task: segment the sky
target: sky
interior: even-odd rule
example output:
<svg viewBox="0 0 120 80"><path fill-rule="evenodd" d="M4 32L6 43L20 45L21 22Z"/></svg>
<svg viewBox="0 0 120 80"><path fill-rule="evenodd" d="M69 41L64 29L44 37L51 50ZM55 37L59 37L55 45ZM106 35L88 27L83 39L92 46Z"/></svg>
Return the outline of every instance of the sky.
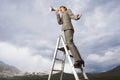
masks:
<svg viewBox="0 0 120 80"><path fill-rule="evenodd" d="M74 26L75 32L74 37L74 41L79 51L85 62L86 67L85 67L87 72L103 72L111 69L119 65L120 65L120 36L119 38L120 32L120 4L119 6L120 0L0 0L0 61L2 61L6 63L7 64L12 65L25 72L49 72L51 67L51 64L57 39L59 35L64 33L61 30L61 26L57 24L56 16L54 12L50 12L49 9L50 6L57 8L62 5L66 6L67 8L71 9L74 14L82 13L83 17L78 21L71 20ZM65 72L71 72L71 68L68 62L67 62L65 66ZM55 68L58 68L60 64L61 63L57 63Z"/></svg>

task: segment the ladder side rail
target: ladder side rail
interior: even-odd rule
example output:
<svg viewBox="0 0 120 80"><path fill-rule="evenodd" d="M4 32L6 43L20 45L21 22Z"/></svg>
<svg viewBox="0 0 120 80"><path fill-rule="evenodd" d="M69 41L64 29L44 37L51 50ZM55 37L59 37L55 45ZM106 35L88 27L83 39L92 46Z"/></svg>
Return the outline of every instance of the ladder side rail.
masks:
<svg viewBox="0 0 120 80"><path fill-rule="evenodd" d="M55 50L52 62L51 70L49 74L48 80L52 79L51 78L51 77L55 63L55 59L57 55L58 49L59 43L60 45L60 37L58 37L57 42L55 49Z"/></svg>
<svg viewBox="0 0 120 80"><path fill-rule="evenodd" d="M63 78L64 69L65 65L66 53L64 51L63 55L62 60L63 58L61 69L62 70L60 80L64 79Z"/></svg>
<svg viewBox="0 0 120 80"><path fill-rule="evenodd" d="M61 34L61 38L65 51L67 56L70 64L72 68L72 70L74 74L76 80L80 80L76 72L73 64L69 55L68 51L64 42L64 40Z"/></svg>
<svg viewBox="0 0 120 80"><path fill-rule="evenodd" d="M87 76L84 68L82 64L82 69L81 70L83 75L86 80L89 80Z"/></svg>

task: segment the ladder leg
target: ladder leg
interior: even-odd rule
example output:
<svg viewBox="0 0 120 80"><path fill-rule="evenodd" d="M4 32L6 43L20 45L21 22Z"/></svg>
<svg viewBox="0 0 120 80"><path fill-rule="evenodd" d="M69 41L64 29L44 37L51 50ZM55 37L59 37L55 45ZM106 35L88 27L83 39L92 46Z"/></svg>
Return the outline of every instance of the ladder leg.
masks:
<svg viewBox="0 0 120 80"><path fill-rule="evenodd" d="M65 61L66 57L67 57L73 72L75 79L76 80L82 80L80 79L79 78L77 72L76 73L75 68L72 61L68 52L68 48L67 48L62 35L60 35L57 41L57 42L54 54L52 63L51 70L48 77L48 80L51 80L51 77L53 73L53 71L60 71L61 72L60 79L61 80L63 79L63 75L64 71ZM55 58L57 57L57 53L59 49L58 50L60 43L60 39L62 42L62 44L64 48L64 53L62 59ZM54 67L56 60L58 60L62 61L61 65L62 64L61 66L61 70L54 70ZM80 68L85 79L85 80L89 80L85 72L83 65L82 66L81 68Z"/></svg>
<svg viewBox="0 0 120 80"><path fill-rule="evenodd" d="M68 58L68 60L72 68L72 70L74 74L74 76L76 80L80 80L75 70L74 66L70 57L67 49L62 36L61 35L62 40L61 38L65 51Z"/></svg>
<svg viewBox="0 0 120 80"><path fill-rule="evenodd" d="M51 70L49 74L48 80L52 79L51 78L51 77L55 63L55 59L57 55L58 50L57 49L60 43L60 37L59 39L58 37L57 42L54 54L52 64Z"/></svg>
<svg viewBox="0 0 120 80"><path fill-rule="evenodd" d="M82 64L81 70L83 75L85 79L85 80L89 80L85 72L85 70Z"/></svg>
<svg viewBox="0 0 120 80"><path fill-rule="evenodd" d="M63 56L62 60L63 58L61 69L62 70L60 80L64 79L63 78L64 69L66 56L65 52L64 52Z"/></svg>

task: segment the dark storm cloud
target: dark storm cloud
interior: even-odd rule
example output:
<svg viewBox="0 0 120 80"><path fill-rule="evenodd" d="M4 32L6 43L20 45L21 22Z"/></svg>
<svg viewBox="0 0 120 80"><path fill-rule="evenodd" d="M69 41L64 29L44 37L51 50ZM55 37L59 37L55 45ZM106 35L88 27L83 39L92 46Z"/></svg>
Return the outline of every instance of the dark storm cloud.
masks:
<svg viewBox="0 0 120 80"><path fill-rule="evenodd" d="M91 0L93 1L89 1L87 7L86 5L84 9L82 9L83 15L84 16L80 19L85 20L80 22L82 23L77 23L79 24L74 26L78 26L76 30L75 36L76 34L77 36L77 38L75 38L76 44L77 44L79 49L81 53L81 54L86 61L86 63L89 69L91 68L91 71L102 71L106 70L111 69L111 67L119 65L120 63L118 62L120 60L116 57L120 55L115 51L113 51L114 56L113 59L115 56L118 61L115 62L112 61L112 56L111 59L111 63L107 64L105 64L109 62L105 59L105 60L102 58L106 53L107 52L114 50L116 50L116 47L118 47L117 50L119 50L120 45L120 41L119 37L120 33L120 29L119 27L120 25L119 20L120 22L120 17L119 12L120 14L120 9L119 0L111 1L111 0L109 1L105 0L107 1L99 0L101 1ZM100 64L100 60L95 57L97 57L99 56L104 60L102 64L103 65L98 65ZM91 57L91 59L95 59L94 58L96 59L93 61L90 60L90 62L86 59L87 57L85 56ZM96 54L96 56L89 56L92 54ZM108 57L106 56L105 56L106 58ZM93 62L96 61L96 63ZM104 67L101 66L104 65ZM98 68L100 69L97 69Z"/></svg>
<svg viewBox="0 0 120 80"><path fill-rule="evenodd" d="M98 7L104 6L103 10L104 9L108 9L106 11L108 12L113 10L111 9L116 9L114 8L119 7L119 3L120 1L118 0L112 1L114 0L108 0L110 1L106 0L102 0L96 1L97 0L92 0L91 2L90 0L86 9L89 11L91 11ZM110 5L110 6L109 7L109 5Z"/></svg>
<svg viewBox="0 0 120 80"><path fill-rule="evenodd" d="M89 25L83 25L79 24L82 26L80 29L81 32L79 33L81 34L80 37L85 41L87 42L83 43L80 44L84 44L80 47L85 47L87 49L93 50L91 49L97 50L94 52L99 51L101 51L101 49L104 50L104 49L108 50L106 49L111 48L115 46L119 45L120 42L118 37L120 33L119 34L120 29L119 26L120 26L119 22L120 18L118 17L120 17L119 12L120 12L120 8L118 6L120 5L116 5L117 1L115 1L112 3L111 1L107 2L109 1L105 2L103 5L101 1L100 5L101 3L101 6L97 7L99 6L97 5L93 7L96 9L92 11L91 10L92 14L85 15L86 21L90 22L88 23L90 24L86 23ZM105 4L105 3L108 4L110 4L107 8ZM96 13L95 14L95 10L97 10L98 14ZM97 17L98 17L98 19L93 19ZM112 7L110 6L116 6L114 7L110 8ZM83 34L82 32L84 31L85 33ZM96 2L93 4L97 4ZM102 14L103 17L101 17ZM92 4L92 1L91 2ZM98 10L97 9L98 7ZM99 9L100 8L102 9ZM112 11L109 11L110 10ZM99 14L100 12L100 15ZM99 19L100 18L102 19ZM89 50L88 51L89 53Z"/></svg>
<svg viewBox="0 0 120 80"><path fill-rule="evenodd" d="M19 1L21 0L4 0L6 1L1 1L2 4L0 6L1 6L0 11L1 9L0 18L1 16L0 21L1 21L0 23L1 29L0 29L2 34L0 34L1 35L1 39L0 40L5 41L11 41L19 43L21 41L25 42L24 41L24 40L34 38L32 39L36 38L37 39L41 38L45 38L47 39L47 35L50 33L48 33L51 29L52 31L54 30L52 24L51 23L51 22L54 23L51 21L49 21L50 23L45 24L47 23L45 22L49 19L48 18L50 19L50 16L47 16L50 14L48 8L48 6L44 6L41 1L36 1L36 2L32 0L31 1L27 0L23 1L25 0ZM53 28L49 28L49 30L45 29L48 27L52 27ZM49 24L49 26L47 25ZM43 31L44 29L44 33ZM22 44L21 42L20 44ZM46 34L46 37L45 36Z"/></svg>
<svg viewBox="0 0 120 80"><path fill-rule="evenodd" d="M38 69L37 66L36 62L40 61L46 57L46 58L51 56L48 56L52 54L53 45L52 47L52 45L56 42L52 42L52 39L57 39L53 37L55 36L49 36L49 31L53 32L52 34L54 34L54 29L55 30L57 31L51 23L53 23L53 21L52 20L46 23L49 17L50 20L51 18L50 13L48 8L50 7L44 5L46 1L42 1L42 2L38 0L34 1L35 0L4 0L0 0L0 21L0 44L2 44L3 48L1 46L0 49L0 55L2 55L0 59L4 61L9 64L14 65L17 67L26 71L26 69L31 71L31 70L33 71ZM21 61L21 57L24 60L28 58L32 58L30 59L33 60L32 64L36 63L35 64L28 68L24 68L26 67L26 64L30 66L29 61L24 62L24 64L21 63L21 62L17 62L20 60ZM11 54L12 56L8 58L7 57L8 55L6 54ZM4 45L5 47L6 45L7 50L4 50ZM26 47L30 49L30 51L24 48ZM23 50L18 50L18 48L23 48ZM15 59L15 55L16 57L19 55L19 59L17 58ZM42 67L43 66L39 66L40 70ZM50 27L49 29L45 29L48 27ZM12 60L14 59L16 60L15 62ZM8 53L5 51L9 51ZM44 61L46 61L46 60L42 60ZM18 52L15 51L17 50ZM36 57L35 59L33 58ZM47 62L49 63L48 60ZM21 55L22 54L24 55ZM20 64L17 64L18 63ZM36 66L36 69L35 67Z"/></svg>
<svg viewBox="0 0 120 80"><path fill-rule="evenodd" d="M43 59L41 60L44 61L48 61L52 59L52 57L54 50L56 41L59 34L61 34L60 29L61 31L61 27L57 24L56 17L53 12L49 12L48 8L50 7L48 6L59 7L60 5L64 5L73 10L76 14L80 12L83 13L81 20L77 22L73 21L73 25L75 26L75 42L78 47L81 54L87 62L86 63L88 67L88 71L103 71L106 69L116 65L119 64L119 60L111 63L116 63L114 64L106 64L109 59L112 61L112 59L111 55L116 55L112 58L114 59L118 57L119 55L117 51L119 51L120 47L120 37L119 39L120 31L119 25L120 26L119 20L120 22L120 17L119 12L120 14L120 9L119 0L85 0L61 1L55 0L57 1L39 0L0 0L0 43L4 46L9 48L13 47L13 51L15 50L13 53L22 52L21 50L16 51L17 47L22 48L23 48L23 50L26 55L22 56L22 55L19 54L22 58L25 56L27 59L32 58L32 60L35 60L32 64L36 64L36 60L38 60L39 60L38 57ZM6 53L6 55L1 59L5 60L7 58L7 54L6 50L2 51L1 49L1 51ZM97 61L96 57L99 57L97 58L103 57L103 61ZM101 63L106 66L104 67L103 68L100 64ZM32 66L34 68L39 69L39 65L38 67ZM23 64L19 62L22 65L24 65L22 68L27 66ZM12 62L10 57L8 61L10 62L11 61ZM24 46L25 47L29 48L28 50L25 48L24 50ZM91 56L95 57L94 58L93 60L90 56ZM107 52L111 52L109 56ZM42 65L41 69L45 68ZM28 65L29 61L25 63ZM14 62L14 64L18 63L18 62ZM14 54L15 56L18 55L18 54ZM8 50L11 54L12 52ZM0 54L4 54L5 53L0 53Z"/></svg>

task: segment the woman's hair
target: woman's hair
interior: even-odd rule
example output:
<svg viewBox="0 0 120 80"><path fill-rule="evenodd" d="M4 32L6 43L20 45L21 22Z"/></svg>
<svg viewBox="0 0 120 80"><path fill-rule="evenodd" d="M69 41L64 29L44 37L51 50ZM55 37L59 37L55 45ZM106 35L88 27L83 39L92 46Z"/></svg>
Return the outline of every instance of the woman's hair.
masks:
<svg viewBox="0 0 120 80"><path fill-rule="evenodd" d="M67 8L68 7L63 6L60 6L60 8L64 8L66 12Z"/></svg>

